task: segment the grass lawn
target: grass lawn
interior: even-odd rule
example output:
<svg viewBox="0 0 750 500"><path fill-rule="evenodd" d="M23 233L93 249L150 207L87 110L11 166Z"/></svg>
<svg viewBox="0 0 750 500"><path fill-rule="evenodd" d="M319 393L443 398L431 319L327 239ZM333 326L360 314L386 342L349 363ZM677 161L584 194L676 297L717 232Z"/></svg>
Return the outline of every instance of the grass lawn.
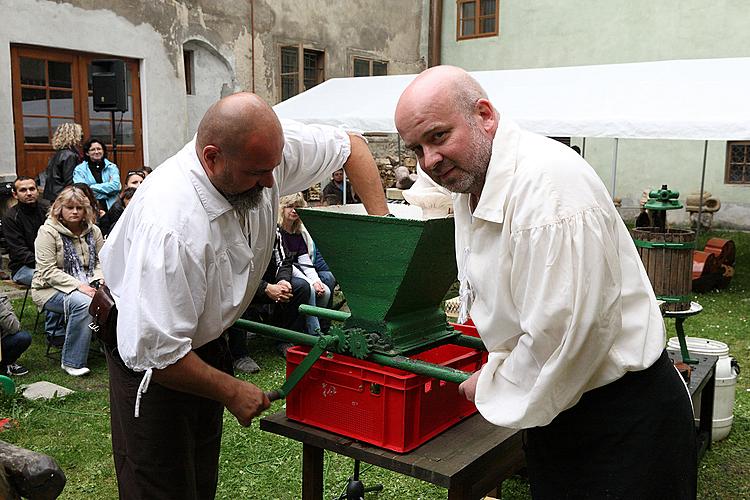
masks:
<svg viewBox="0 0 750 500"><path fill-rule="evenodd" d="M110 444L106 363L103 356L92 353L90 360L91 376L76 379L68 376L59 368L59 358L52 360L45 358L45 341L42 334L36 333L31 349L19 360L31 370L30 374L15 381L22 384L46 379L77 391L64 399L49 402L29 402L18 396L0 398L0 417L11 416L19 421L19 427L0 433L1 439L54 457L66 473L67 483L61 499L118 498ZM703 313L684 322L687 334L726 342L744 370L737 380L733 430L728 438L713 445L699 465L699 499L750 499L750 342L750 233L714 231L700 240L715 236L733 239L737 245L737 272L728 290L697 295L694 300L704 305ZM301 444L260 431L257 420L248 428L241 428L230 413L226 412L217 497L223 499L296 499L301 497ZM370 498L391 499L440 499L446 497L446 490L363 464L363 479L367 484L384 483L385 491ZM253 355L262 367L261 373L245 378L265 389L277 387L283 382L283 363L269 340L257 339L252 342ZM353 461L327 452L325 459L325 499L338 497L353 469ZM504 483L503 499L530 499L526 482L520 477ZM28 310L23 324L31 331L34 317ZM270 411L280 411L284 402L276 402ZM669 337L675 334L672 320L668 320ZM16 309L20 310L20 300L15 300Z"/></svg>

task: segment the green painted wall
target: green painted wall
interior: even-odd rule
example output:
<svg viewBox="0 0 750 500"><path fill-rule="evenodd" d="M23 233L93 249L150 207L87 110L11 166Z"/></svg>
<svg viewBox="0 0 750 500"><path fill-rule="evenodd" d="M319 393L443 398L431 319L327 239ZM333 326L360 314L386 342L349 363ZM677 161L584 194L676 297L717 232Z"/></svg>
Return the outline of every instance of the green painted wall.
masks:
<svg viewBox="0 0 750 500"><path fill-rule="evenodd" d="M456 3L444 0L441 63L457 65L469 70L509 69L634 62L658 60L733 57L750 57L750 0L499 0L499 36L456 42ZM619 140L616 195L623 197L623 206L636 206L642 190L666 183L685 194L699 191L703 149L703 141ZM722 207L714 219L720 225L750 229L750 185L741 186L724 184L726 142L712 141L709 146L705 189L721 199ZM614 139L587 139L585 156L610 188ZM673 215L676 221L686 214L676 210ZM624 215L636 213L624 209ZM580 138L571 142L581 145Z"/></svg>

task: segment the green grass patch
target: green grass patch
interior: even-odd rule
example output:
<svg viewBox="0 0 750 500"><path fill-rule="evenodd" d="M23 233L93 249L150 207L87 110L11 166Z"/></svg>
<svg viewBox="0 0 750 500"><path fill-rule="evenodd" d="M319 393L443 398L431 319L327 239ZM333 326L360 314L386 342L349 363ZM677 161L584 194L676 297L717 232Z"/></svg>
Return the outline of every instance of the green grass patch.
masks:
<svg viewBox="0 0 750 500"><path fill-rule="evenodd" d="M9 416L19 420L19 427L0 433L1 439L54 457L66 473L67 483L61 499L118 498L111 451L106 363L102 355L92 352L88 362L92 372L88 377L72 378L61 371L58 353L54 361L45 357L46 342L42 333L35 333L31 348L19 361L30 369L29 375L15 380L21 385L45 379L77 391L64 399L47 402L30 402L17 395L0 398L0 417ZM750 233L715 231L702 236L703 244L708 237L716 236L733 239L737 245L737 272L728 290L693 296L703 306L704 312L685 321L687 335L715 339L729 344L731 353L744 369L737 380L733 430L728 438L713 445L699 465L699 499L750 499L750 321ZM298 499L301 495L301 444L260 430L257 419L249 428L240 427L232 415L226 411L217 499ZM363 464L362 477L366 484L383 483L386 490L369 498L390 499L444 499L446 490L397 474ZM260 338L251 341L252 355L262 368L260 374L240 376L265 389L279 387L283 381L284 366L271 341ZM325 454L325 499L337 498L353 470L353 460L330 453ZM530 499L527 483L521 478L513 478L503 484L503 499ZM34 315L27 312L23 325L29 330L33 328ZM667 320L668 336L674 336L674 321ZM275 402L271 411L281 411L284 402ZM13 302L19 312L21 300Z"/></svg>

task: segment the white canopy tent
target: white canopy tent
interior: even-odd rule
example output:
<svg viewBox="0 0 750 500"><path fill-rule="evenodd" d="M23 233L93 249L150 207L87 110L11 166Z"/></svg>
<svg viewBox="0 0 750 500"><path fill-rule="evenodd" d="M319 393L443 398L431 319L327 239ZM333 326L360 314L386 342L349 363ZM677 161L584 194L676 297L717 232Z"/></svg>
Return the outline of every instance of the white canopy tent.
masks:
<svg viewBox="0 0 750 500"><path fill-rule="evenodd" d="M500 112L511 117L524 128L547 136L601 137L614 139L612 167L611 194L615 194L617 157L619 138L705 140L700 194L704 192L707 140L750 140L750 101L747 97L750 78L750 58L727 58L723 59L682 60L585 66L511 70L481 71L471 73L487 91L491 101ZM364 132L396 133L393 117L398 98L415 75L331 79L274 107L278 116L308 123L324 123Z"/></svg>
<svg viewBox="0 0 750 500"><path fill-rule="evenodd" d="M682 60L589 66L512 70L482 71L471 73L489 93L490 100L501 112L510 116L524 128L548 136L714 140L750 140L750 101L747 97L750 78L750 58L726 59ZM388 76L332 79L273 107L279 116L310 123L326 123L366 132L396 133L393 115L399 96L416 75Z"/></svg>

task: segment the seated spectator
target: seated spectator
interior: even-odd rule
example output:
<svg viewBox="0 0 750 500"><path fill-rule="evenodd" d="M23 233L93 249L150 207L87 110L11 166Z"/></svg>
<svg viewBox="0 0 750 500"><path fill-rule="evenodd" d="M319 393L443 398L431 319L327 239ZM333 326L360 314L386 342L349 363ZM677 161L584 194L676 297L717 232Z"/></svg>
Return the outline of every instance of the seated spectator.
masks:
<svg viewBox="0 0 750 500"><path fill-rule="evenodd" d="M78 123L64 123L57 127L52 139L52 146L56 153L51 158L44 173L43 196L48 202L52 203L64 187L73 184L74 169L84 158L81 150L82 128Z"/></svg>
<svg viewBox="0 0 750 500"><path fill-rule="evenodd" d="M96 198L100 203L102 209L107 210L113 205L121 189L120 176L118 167L107 159L106 146L96 138L87 140L83 147L84 159L74 170L73 183L84 183L90 186Z"/></svg>
<svg viewBox="0 0 750 500"><path fill-rule="evenodd" d="M301 332L305 332L306 324L305 315L299 313L299 305L310 303L310 288L307 282L303 280L292 280L292 256L285 247L281 235L281 231L277 228L272 256L261 281L256 291L251 305L243 315L245 319L262 322L283 328ZM247 351L244 345L245 337L232 336L231 330L229 340L230 349L235 360L241 359L243 352L239 348L244 347L245 356ZM281 354L285 356L286 351L291 344L282 342L276 345Z"/></svg>
<svg viewBox="0 0 750 500"><path fill-rule="evenodd" d="M240 372L252 374L260 372L260 368L256 361L250 357L247 345L247 339L248 335L246 331L242 329L234 327L230 327L227 331L227 337L229 349L233 360L233 365L235 372Z"/></svg>
<svg viewBox="0 0 750 500"><path fill-rule="evenodd" d="M73 186L81 190L86 196L95 214L96 220L103 216L106 212L103 208L99 201L96 197L93 191L89 185L85 183L74 183Z"/></svg>
<svg viewBox="0 0 750 500"><path fill-rule="evenodd" d="M336 286L337 282L329 267L311 236L303 224L300 227L300 232L304 239L308 249L308 254L312 262L314 268L320 279L328 288L331 291L329 301L323 306L330 309L333 305L333 292ZM330 320L325 318L319 318L322 332L328 332L330 325Z"/></svg>
<svg viewBox="0 0 750 500"><path fill-rule="evenodd" d="M351 184L346 183L346 202L344 202L344 169L340 169L333 172L331 180L323 189L322 197L324 205L338 205L355 203L359 203L352 189Z"/></svg>
<svg viewBox="0 0 750 500"><path fill-rule="evenodd" d="M100 229L94 225L95 217L90 202L82 190L72 185L64 189L52 205L48 219L40 229L35 242L36 254L36 267L32 283L32 298L37 305L44 309L64 314L67 320L61 366L66 373L73 376L80 376L90 373L87 363L91 334L89 326L92 320L88 310L91 300L103 278L98 257L103 241Z"/></svg>
<svg viewBox="0 0 750 500"><path fill-rule="evenodd" d="M112 230L137 190L133 187L128 187L122 191L118 197L118 201L112 206L108 212L101 217L97 223L104 237L106 238Z"/></svg>
<svg viewBox="0 0 750 500"><path fill-rule="evenodd" d="M147 176L143 170L136 170L127 172L125 182L125 188L137 188L145 178Z"/></svg>
<svg viewBox="0 0 750 500"><path fill-rule="evenodd" d="M20 176L13 183L12 196L19 202L7 210L2 221L2 229L4 234L9 255L9 266L13 281L30 287L35 265L35 256L34 243L39 227L45 222L50 204L47 200L39 198L39 193L35 180L28 177Z"/></svg>
<svg viewBox="0 0 750 500"><path fill-rule="evenodd" d="M308 252L308 247L301 233L301 221L295 209L307 205L301 193L291 195L285 196L280 199L279 223L282 240L284 245L293 256L293 267L292 286L297 282L307 283L310 289L310 305L326 307L330 304L331 294L331 289L322 281L315 268ZM321 327L318 317L309 315L306 322L306 331L310 334L318 334Z"/></svg>
<svg viewBox="0 0 750 500"><path fill-rule="evenodd" d="M32 339L31 335L27 332L20 330L20 323L7 296L3 294L0 297L0 337L1 353L2 359L0 359L0 375L15 376L22 376L28 373L28 369L16 362L24 351L25 352L31 343Z"/></svg>
<svg viewBox="0 0 750 500"><path fill-rule="evenodd" d="M9 255L9 267L11 271L13 281L30 287L36 262L34 243L39 229L45 222L50 205L47 200L39 198L36 181L28 177L20 176L13 184L13 197L19 202L7 210L2 222L2 226ZM46 334L51 337L64 335L64 318L59 314L48 311L45 318L45 326Z"/></svg>

